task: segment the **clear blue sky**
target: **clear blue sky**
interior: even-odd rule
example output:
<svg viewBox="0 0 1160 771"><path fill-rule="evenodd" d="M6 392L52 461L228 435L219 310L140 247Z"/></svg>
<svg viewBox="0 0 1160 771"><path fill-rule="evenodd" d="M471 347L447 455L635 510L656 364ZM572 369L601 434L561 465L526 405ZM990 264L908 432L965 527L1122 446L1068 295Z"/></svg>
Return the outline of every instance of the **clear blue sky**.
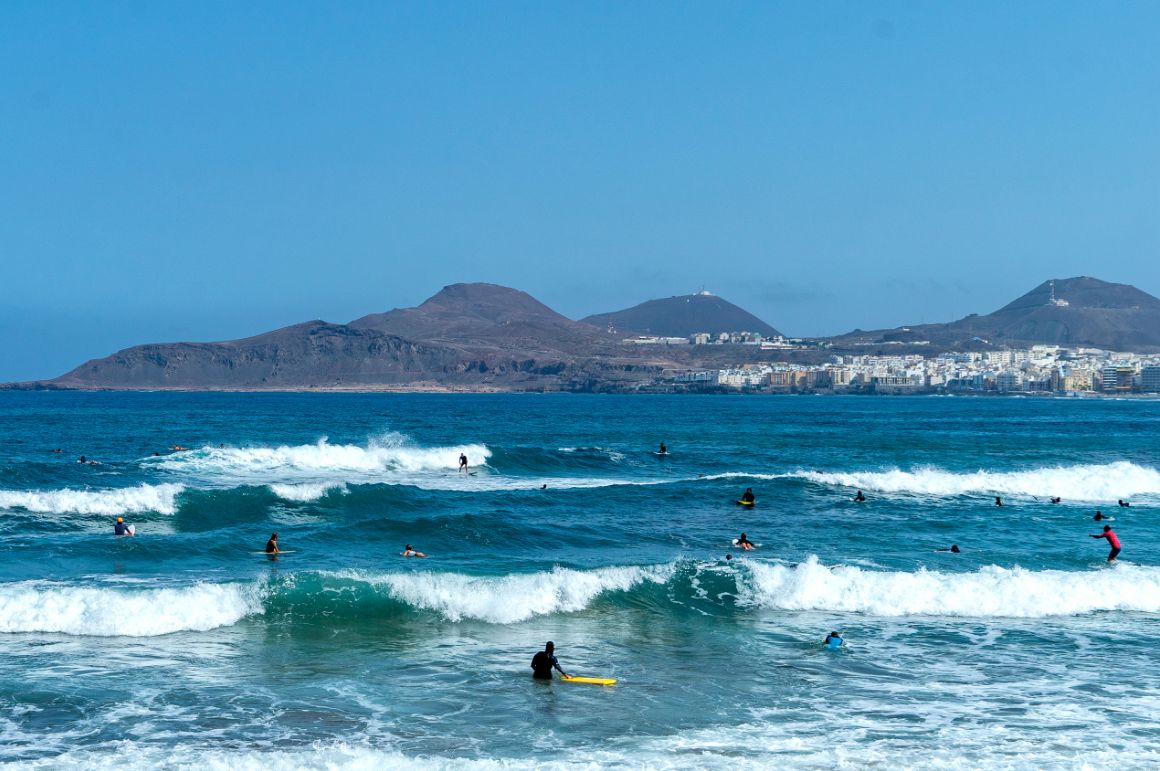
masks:
<svg viewBox="0 0 1160 771"><path fill-rule="evenodd" d="M1160 291L1160 3L720 3L50 2L7 0L0 13L0 380L53 377L86 360L139 342L234 339L314 317L342 323L365 314L418 303L451 282L484 281L516 286L572 318L707 287L791 334L824 334L987 313L1051 277L1089 275Z"/></svg>

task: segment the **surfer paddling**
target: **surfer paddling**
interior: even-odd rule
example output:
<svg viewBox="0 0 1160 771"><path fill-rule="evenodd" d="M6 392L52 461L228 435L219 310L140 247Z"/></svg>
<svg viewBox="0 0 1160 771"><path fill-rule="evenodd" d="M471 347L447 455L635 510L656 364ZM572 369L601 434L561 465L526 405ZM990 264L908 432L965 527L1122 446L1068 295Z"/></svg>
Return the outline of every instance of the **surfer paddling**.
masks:
<svg viewBox="0 0 1160 771"><path fill-rule="evenodd" d="M739 538L736 540L735 545L747 551L755 548L754 544L748 539L746 533L742 532Z"/></svg>
<svg viewBox="0 0 1160 771"><path fill-rule="evenodd" d="M399 554L405 557L427 558L427 554L414 550L411 544L406 544L404 551Z"/></svg>

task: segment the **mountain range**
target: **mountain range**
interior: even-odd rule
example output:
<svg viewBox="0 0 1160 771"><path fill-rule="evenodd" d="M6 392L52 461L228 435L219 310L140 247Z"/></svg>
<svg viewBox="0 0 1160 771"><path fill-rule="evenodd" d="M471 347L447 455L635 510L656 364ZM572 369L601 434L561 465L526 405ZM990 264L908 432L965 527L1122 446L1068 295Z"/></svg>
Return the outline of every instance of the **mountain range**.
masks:
<svg viewBox="0 0 1160 771"><path fill-rule="evenodd" d="M17 386L94 389L414 389L615 391L631 390L673 372L782 359L805 361L843 352L867 353L884 346L895 352L913 346L925 352L1047 344L1131 351L1160 351L1160 300L1133 287L1083 277L1048 281L989 315L972 315L954 322L850 333L820 340L825 346L805 351L763 351L755 346L630 345L623 340L637 334L684 337L699 332L747 331L776 336L777 329L721 298L705 293L649 301L628 309L570 321L522 291L491 284L455 284L445 288L418 306L365 316L343 325L314 320L239 340L208 343L164 343L135 346L86 363L51 381Z"/></svg>

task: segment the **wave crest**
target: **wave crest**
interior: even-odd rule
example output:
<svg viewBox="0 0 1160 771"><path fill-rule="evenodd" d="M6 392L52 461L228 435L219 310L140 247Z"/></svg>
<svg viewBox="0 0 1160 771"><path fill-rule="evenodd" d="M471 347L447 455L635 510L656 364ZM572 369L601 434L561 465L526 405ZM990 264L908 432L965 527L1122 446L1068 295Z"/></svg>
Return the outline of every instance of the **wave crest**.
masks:
<svg viewBox="0 0 1160 771"><path fill-rule="evenodd" d="M928 466L910 471L896 469L879 472L798 472L794 477L822 484L842 486L880 492L943 496L978 494L996 494L1038 496L1059 496L1066 500L1091 501L1108 501L1145 495L1160 495L1160 471L1125 461L1115 463L1050 467L1025 471L957 473Z"/></svg>
<svg viewBox="0 0 1160 771"><path fill-rule="evenodd" d="M969 617L1010 617L1033 618L1076 615L1099 611L1160 612L1160 568L1123 565L1096 571L1029 570L988 566L971 573L870 571L848 566L826 567L814 557L793 567L755 562L748 563L749 581L739 580L740 603L781 610L813 610L862 613L889 617L919 615Z"/></svg>
<svg viewBox="0 0 1160 771"><path fill-rule="evenodd" d="M43 491L34 490L26 491L0 490L0 508L9 509L17 508L36 513L62 513L108 515L119 515L138 512L153 512L172 515L177 511L177 496L186 488L179 484L162 484L156 485L142 484L136 487L101 490L76 490L68 488Z"/></svg>
<svg viewBox="0 0 1160 771"><path fill-rule="evenodd" d="M233 624L247 616L264 612L262 586L254 584L197 584L185 587L144 589L61 585L35 581L0 585L0 633L58 633L83 636L110 636L151 637L183 631L204 631Z"/></svg>

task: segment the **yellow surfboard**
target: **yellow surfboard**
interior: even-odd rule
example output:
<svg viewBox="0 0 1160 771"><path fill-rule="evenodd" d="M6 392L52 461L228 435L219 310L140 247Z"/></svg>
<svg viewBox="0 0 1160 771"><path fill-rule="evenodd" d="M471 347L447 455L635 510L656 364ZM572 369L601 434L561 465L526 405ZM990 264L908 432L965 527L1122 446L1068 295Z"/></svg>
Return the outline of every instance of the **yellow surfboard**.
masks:
<svg viewBox="0 0 1160 771"><path fill-rule="evenodd" d="M580 683L603 685L608 686L618 683L617 679L585 677L577 677L561 677L560 680L565 682Z"/></svg>

